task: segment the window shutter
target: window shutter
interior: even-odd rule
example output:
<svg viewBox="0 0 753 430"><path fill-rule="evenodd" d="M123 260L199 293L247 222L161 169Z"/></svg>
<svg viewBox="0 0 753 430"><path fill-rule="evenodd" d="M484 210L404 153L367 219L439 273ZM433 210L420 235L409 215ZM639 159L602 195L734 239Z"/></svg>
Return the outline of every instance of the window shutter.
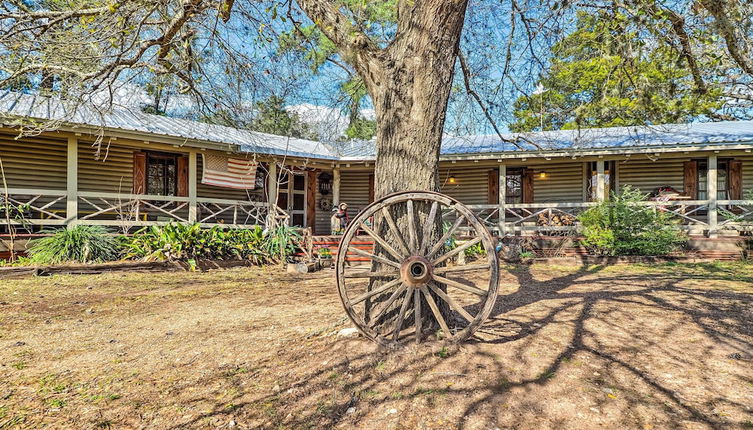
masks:
<svg viewBox="0 0 753 430"><path fill-rule="evenodd" d="M133 186L132 190L133 194L146 194L146 153L142 152L133 152Z"/></svg>
<svg viewBox="0 0 753 430"><path fill-rule="evenodd" d="M188 196L188 156L178 156L177 159L177 163L176 167L177 173L177 196L184 197Z"/></svg>
<svg viewBox="0 0 753 430"><path fill-rule="evenodd" d="M728 162L729 170L728 174L729 186L729 198L732 200L738 200L742 199L742 162L738 160L732 160Z"/></svg>
<svg viewBox="0 0 753 430"><path fill-rule="evenodd" d="M371 203L375 201L375 189L374 178L374 174L370 174L368 178L369 194L369 203Z"/></svg>
<svg viewBox="0 0 753 430"><path fill-rule="evenodd" d="M692 199L696 199L697 197L698 183L697 185L698 173L698 162L694 160L684 162L684 181L683 179L684 194Z"/></svg>
<svg viewBox="0 0 753 430"><path fill-rule="evenodd" d="M522 199L523 203L534 203L534 173L532 169L527 169L527 168L523 170L522 181Z"/></svg>
<svg viewBox="0 0 753 430"><path fill-rule="evenodd" d="M498 176L499 174L497 169L493 169L488 172L488 204L499 204L499 180Z"/></svg>

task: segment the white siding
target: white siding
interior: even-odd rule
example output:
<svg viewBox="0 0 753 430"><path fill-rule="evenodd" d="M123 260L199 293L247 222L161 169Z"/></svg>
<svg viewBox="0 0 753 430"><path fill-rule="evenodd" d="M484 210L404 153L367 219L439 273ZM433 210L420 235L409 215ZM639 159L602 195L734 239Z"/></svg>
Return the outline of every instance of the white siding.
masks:
<svg viewBox="0 0 753 430"><path fill-rule="evenodd" d="M550 162L545 164L533 164L525 167L534 170L534 203L544 203L581 202L583 195L583 164L580 162ZM546 177L541 179L540 172L546 172Z"/></svg>
<svg viewBox="0 0 753 430"><path fill-rule="evenodd" d="M655 161L645 158L632 157L625 161L616 161L617 166L619 185L621 187L628 185L635 187L646 193L654 192L659 186L670 186L683 193L684 164L682 163L690 159L659 159Z"/></svg>

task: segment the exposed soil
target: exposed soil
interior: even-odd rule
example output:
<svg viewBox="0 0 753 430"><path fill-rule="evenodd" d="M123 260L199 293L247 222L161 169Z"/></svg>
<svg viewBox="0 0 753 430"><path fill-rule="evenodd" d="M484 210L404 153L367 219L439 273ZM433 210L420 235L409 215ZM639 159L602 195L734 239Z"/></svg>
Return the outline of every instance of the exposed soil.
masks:
<svg viewBox="0 0 753 430"><path fill-rule="evenodd" d="M275 268L243 268L202 273L126 273L62 276L0 282L0 428L75 428L174 429L191 428L546 429L550 428L721 429L753 429L753 266L731 263L698 265L554 267L541 265L506 267L495 312L476 338L458 348L434 344L411 345L397 351L382 351L363 338L343 339L332 334L347 326L330 271L306 275L286 274Z"/></svg>

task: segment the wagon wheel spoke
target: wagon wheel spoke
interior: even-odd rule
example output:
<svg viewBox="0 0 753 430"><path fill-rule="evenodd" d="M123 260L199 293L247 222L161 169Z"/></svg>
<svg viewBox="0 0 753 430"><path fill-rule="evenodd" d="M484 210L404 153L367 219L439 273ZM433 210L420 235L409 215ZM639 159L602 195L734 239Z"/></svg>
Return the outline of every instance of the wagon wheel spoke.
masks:
<svg viewBox="0 0 753 430"><path fill-rule="evenodd" d="M418 251L417 232L415 224L415 218L413 200L407 200L406 204L407 208L407 215L408 227L407 227L410 245L411 250Z"/></svg>
<svg viewBox="0 0 753 430"><path fill-rule="evenodd" d="M420 343L421 339L422 326L421 315L421 297L419 289L414 289L414 308L415 330L415 339L417 343Z"/></svg>
<svg viewBox="0 0 753 430"><path fill-rule="evenodd" d="M404 285L401 285L397 290L393 292L384 304L379 311L369 318L372 323L377 322L390 307L400 294L408 288Z"/></svg>
<svg viewBox="0 0 753 430"><path fill-rule="evenodd" d="M404 240L402 235L398 230L396 225L387 207L386 206L382 208L382 214L393 236L396 239L398 246L405 255L411 254L407 247Z"/></svg>
<svg viewBox="0 0 753 430"><path fill-rule="evenodd" d="M429 292L427 286L421 287L421 291L424 295L429 306L435 318L439 324L445 335L445 336L450 337L451 333L448 326L437 305L433 297Z"/></svg>
<svg viewBox="0 0 753 430"><path fill-rule="evenodd" d="M454 280L442 277L437 275L433 275L432 277L436 282L460 289L462 290L482 297L487 295L487 291L485 291L476 287L467 285Z"/></svg>
<svg viewBox="0 0 753 430"><path fill-rule="evenodd" d="M347 249L352 252L379 262L385 264L398 268L400 268L400 264L396 262L383 257L365 251L351 246L350 245Z"/></svg>
<svg viewBox="0 0 753 430"><path fill-rule="evenodd" d="M438 265L457 254L464 251L464 250L481 242L482 238L480 236L466 242L462 245L457 247L446 253L432 262L433 265Z"/></svg>
<svg viewBox="0 0 753 430"><path fill-rule="evenodd" d="M490 264L486 263L481 263L479 264L471 264L459 266L451 266L439 267L434 269L434 273L439 275L447 273L466 272L470 271L487 270L490 268Z"/></svg>
<svg viewBox="0 0 753 430"><path fill-rule="evenodd" d="M397 251L390 245L385 241L375 232L369 227L363 223L360 223L360 228L365 232L377 243L399 261L403 260L408 254L402 254Z"/></svg>
<svg viewBox="0 0 753 430"><path fill-rule="evenodd" d="M393 277L399 276L399 271L377 271L375 272L357 272L345 273L343 277L351 279L368 278L380 278Z"/></svg>
<svg viewBox="0 0 753 430"><path fill-rule="evenodd" d="M351 301L351 305L355 305L360 303L372 297L385 292L389 290L393 287L401 283L403 281L398 278L383 285L362 295L355 298Z"/></svg>
<svg viewBox="0 0 753 430"><path fill-rule="evenodd" d="M439 202L433 202L428 216L424 225L422 241L420 246L419 253L424 253L428 248L432 230L434 229L435 223L436 214L439 206Z"/></svg>
<svg viewBox="0 0 753 430"><path fill-rule="evenodd" d="M448 230L437 242L434 246L426 255L427 258L429 258L438 252L444 245L449 238L450 238L465 219L462 215L457 217L457 218L453 224Z"/></svg>
<svg viewBox="0 0 753 430"><path fill-rule="evenodd" d="M467 312L464 308L448 295L438 287L431 282L428 287L438 296L448 303L450 307L460 314L468 323L472 323L474 318L471 314Z"/></svg>
<svg viewBox="0 0 753 430"><path fill-rule="evenodd" d="M395 329L393 335L393 341L397 341L399 339L399 335L402 329L403 324L405 316L413 294L413 288L409 287L406 293L401 306L396 323Z"/></svg>

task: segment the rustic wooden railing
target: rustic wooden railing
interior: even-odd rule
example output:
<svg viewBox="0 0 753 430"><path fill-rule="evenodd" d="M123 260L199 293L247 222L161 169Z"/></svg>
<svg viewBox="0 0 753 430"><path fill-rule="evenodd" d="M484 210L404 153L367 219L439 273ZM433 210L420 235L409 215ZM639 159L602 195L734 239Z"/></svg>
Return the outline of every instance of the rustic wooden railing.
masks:
<svg viewBox="0 0 753 430"><path fill-rule="evenodd" d="M265 226L285 224L289 224L290 216L281 209L264 202L241 201L225 199L196 198L193 212L191 198L185 197L94 192L80 191L76 193L69 193L64 190L53 190L14 188L7 190L9 206L5 204L6 190L0 190L0 226L7 223L5 210L6 206L11 208L10 214L10 224L31 227L38 226L60 226L78 224L99 225L117 227L125 230L129 228L165 224L169 222L198 222L207 227L221 225L231 228L246 228L257 225Z"/></svg>
<svg viewBox="0 0 753 430"><path fill-rule="evenodd" d="M578 224L577 218L581 213L598 203L592 202L570 202L566 203L529 203L497 205L469 205L489 229L498 234L515 234L525 232L547 233L577 231ZM686 230L714 234L724 230L753 230L753 200L670 200L668 201L645 201L638 203L642 206L648 206L675 216ZM712 204L716 206L719 221L714 224L709 215ZM505 218L500 220L500 210L504 210ZM452 214L446 213L445 220L452 218Z"/></svg>

